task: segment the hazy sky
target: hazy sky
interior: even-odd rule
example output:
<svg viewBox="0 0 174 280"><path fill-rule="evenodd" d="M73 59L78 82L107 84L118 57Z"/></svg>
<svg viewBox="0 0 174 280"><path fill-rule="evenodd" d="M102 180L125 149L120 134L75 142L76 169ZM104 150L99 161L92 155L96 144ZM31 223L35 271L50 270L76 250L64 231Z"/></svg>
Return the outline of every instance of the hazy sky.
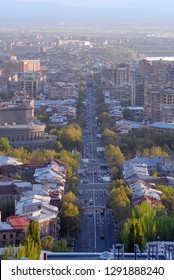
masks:
<svg viewBox="0 0 174 280"><path fill-rule="evenodd" d="M111 6L116 8L118 6L116 5L123 6L139 6L137 7L144 6L149 6L149 10L150 9L152 5L154 8L155 4L157 8L163 7L168 8L174 7L174 1L172 0L19 0L17 1L30 2L45 2L49 3L49 2L67 5L68 4L75 6L99 6ZM0 0L0 2L2 1L4 0ZM11 2L14 0L10 0Z"/></svg>
<svg viewBox="0 0 174 280"><path fill-rule="evenodd" d="M42 19L56 19L61 21L72 20L89 20L87 21L94 20L117 21L128 21L130 20L135 22L137 21L141 22L144 20L147 22L151 21L155 22L162 22L165 24L170 21L170 22L174 23L174 0L0 0L0 8L2 12L0 12L0 19L10 19L14 18L18 19L23 18L23 20L29 18L34 20L36 18L37 20ZM62 4L60 5L54 5L56 4Z"/></svg>

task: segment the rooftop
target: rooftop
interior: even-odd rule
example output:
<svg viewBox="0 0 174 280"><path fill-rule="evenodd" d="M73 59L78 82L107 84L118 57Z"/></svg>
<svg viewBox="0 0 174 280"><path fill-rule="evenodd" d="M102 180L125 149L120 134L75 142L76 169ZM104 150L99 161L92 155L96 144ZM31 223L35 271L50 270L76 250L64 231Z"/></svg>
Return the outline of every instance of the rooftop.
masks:
<svg viewBox="0 0 174 280"><path fill-rule="evenodd" d="M1 231L9 230L13 230L13 228L9 223L5 222L0 222L0 231L3 230Z"/></svg>
<svg viewBox="0 0 174 280"><path fill-rule="evenodd" d="M11 216L7 218L7 219L9 223L13 228L18 228L16 229L24 227L29 226L30 221L27 217Z"/></svg>
<svg viewBox="0 0 174 280"><path fill-rule="evenodd" d="M154 127L163 129L167 129L174 130L174 123L170 123L160 122L155 122L157 123L149 124L148 127Z"/></svg>
<svg viewBox="0 0 174 280"><path fill-rule="evenodd" d="M23 163L16 159L12 157L2 156L0 156L0 166L7 166L11 165L15 166L19 165L23 165Z"/></svg>

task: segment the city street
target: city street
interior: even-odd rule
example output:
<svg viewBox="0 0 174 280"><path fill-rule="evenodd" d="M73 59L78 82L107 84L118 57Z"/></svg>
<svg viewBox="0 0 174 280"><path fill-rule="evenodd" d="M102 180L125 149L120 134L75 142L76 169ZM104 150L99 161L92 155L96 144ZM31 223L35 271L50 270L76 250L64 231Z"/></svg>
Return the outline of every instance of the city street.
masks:
<svg viewBox="0 0 174 280"><path fill-rule="evenodd" d="M96 111L96 100L95 91L89 88L86 98L85 120L86 124L84 131L83 144L84 142L83 153L79 169L80 183L78 190L79 198L81 201L85 210L83 216L83 230L75 242L74 252L102 252L111 249L114 242L114 222L112 216L111 210L107 208L107 188L108 182L103 182L101 178L109 175L108 170L108 165L105 158L104 153L97 153L97 147L103 148L101 139L97 135Z"/></svg>

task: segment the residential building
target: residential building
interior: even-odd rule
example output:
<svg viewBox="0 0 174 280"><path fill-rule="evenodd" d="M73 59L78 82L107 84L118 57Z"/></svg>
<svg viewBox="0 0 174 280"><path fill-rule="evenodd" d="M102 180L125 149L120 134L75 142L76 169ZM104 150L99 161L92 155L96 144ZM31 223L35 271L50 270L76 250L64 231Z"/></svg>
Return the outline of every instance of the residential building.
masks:
<svg viewBox="0 0 174 280"><path fill-rule="evenodd" d="M20 61L19 70L19 72L33 72L40 71L41 66L40 64L40 60L38 59L36 60L24 60Z"/></svg>
<svg viewBox="0 0 174 280"><path fill-rule="evenodd" d="M2 222L0 219L0 246L3 247L11 245L18 246L23 243L27 233L30 221L31 220L26 217L25 217L12 216L8 217L6 222Z"/></svg>

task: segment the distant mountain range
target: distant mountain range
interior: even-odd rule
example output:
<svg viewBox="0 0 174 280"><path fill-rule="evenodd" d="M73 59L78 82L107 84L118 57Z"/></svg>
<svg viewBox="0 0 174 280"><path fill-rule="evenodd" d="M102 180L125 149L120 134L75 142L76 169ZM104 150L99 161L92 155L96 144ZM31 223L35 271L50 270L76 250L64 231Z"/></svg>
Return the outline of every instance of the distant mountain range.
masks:
<svg viewBox="0 0 174 280"><path fill-rule="evenodd" d="M105 8L101 6L102 7L78 7L67 5L52 3L43 2L43 3L35 2L37 3L29 2L20 2L17 0L0 0L4 2L0 4L0 23L11 21L23 22L32 20L34 22L42 22L44 21L49 23L60 22L73 22L92 21L101 22L117 22L121 21L126 22L132 21L131 22L142 22L146 21L159 22L174 21L173 12L168 10L169 8L164 10L161 6L157 6L149 5L150 1L148 0L147 1L146 5L131 6L127 6L119 5L115 4L114 8L110 7Z"/></svg>

